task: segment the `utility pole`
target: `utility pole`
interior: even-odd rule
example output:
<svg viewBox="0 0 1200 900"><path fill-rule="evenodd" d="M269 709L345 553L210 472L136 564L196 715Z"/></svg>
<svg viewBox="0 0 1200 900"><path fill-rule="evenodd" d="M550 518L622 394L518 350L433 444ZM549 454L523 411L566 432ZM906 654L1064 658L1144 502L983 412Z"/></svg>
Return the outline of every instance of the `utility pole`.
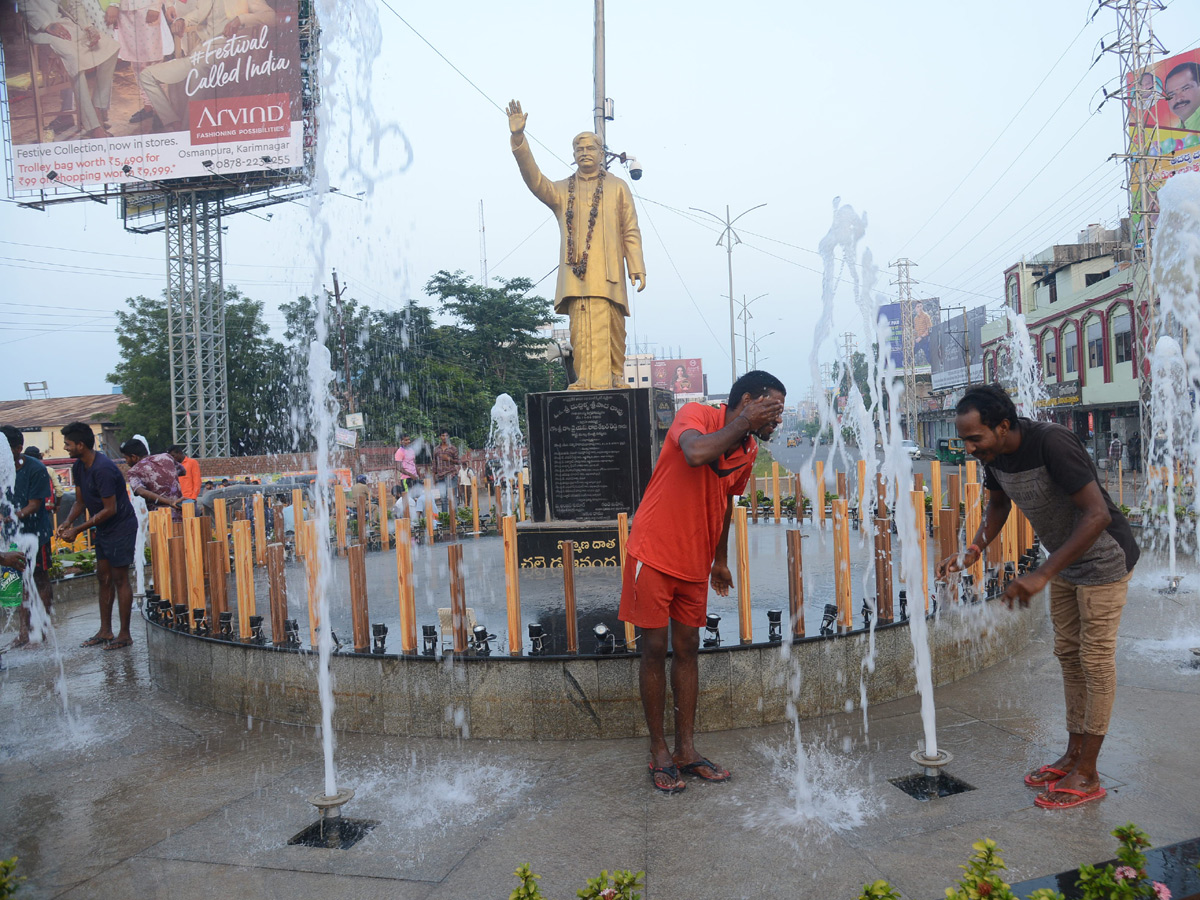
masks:
<svg viewBox="0 0 1200 900"><path fill-rule="evenodd" d="M488 283L488 269L486 249L486 235L483 200L481 199L479 205L479 222L480 244L481 273L480 286L486 288Z"/></svg>
<svg viewBox="0 0 1200 900"><path fill-rule="evenodd" d="M901 258L887 266L897 270L897 279L890 283L898 286L901 311L905 396L905 417L907 422L906 435L909 439L916 440L917 426L914 331L913 323L914 313L914 301L912 297L912 286L914 282L911 276L911 267L917 265L907 258Z"/></svg>
<svg viewBox="0 0 1200 900"><path fill-rule="evenodd" d="M710 216L724 227L715 245L720 246L724 243L727 250L729 296L730 330L731 386L737 379L735 315L735 301L733 289L732 258L732 251L734 244L740 244L741 240L732 226L737 221L748 213L767 205L763 203L748 209L731 219L728 204L724 219L709 211L691 207L692 210Z"/></svg>
<svg viewBox="0 0 1200 900"><path fill-rule="evenodd" d="M747 370L749 370L749 336L748 319L753 317L748 311L748 307L758 300L767 296L767 292L747 301L745 294L743 294L741 318L742 319L744 348L743 359L747 366Z"/></svg>
<svg viewBox="0 0 1200 900"><path fill-rule="evenodd" d="M340 344L343 358L347 410L350 414L355 412L355 407L350 372L350 365L345 332L341 291L336 270L333 270L333 277L335 301L337 313Z"/></svg>
<svg viewBox="0 0 1200 900"><path fill-rule="evenodd" d="M606 119L605 72L605 23L604 0L594 0L594 129L600 140L601 148L601 165L607 169Z"/></svg>
<svg viewBox="0 0 1200 900"><path fill-rule="evenodd" d="M1147 153L1159 144L1157 117L1146 115L1158 98L1152 94L1148 97L1139 77L1153 64L1156 55L1166 55L1167 51L1153 35L1152 13L1166 9L1165 0L1098 0L1097 9L1112 9L1117 15L1116 41L1103 46L1104 51L1116 54L1120 60L1119 90L1105 94L1105 99L1117 99L1124 112L1126 141L1124 153L1114 155L1126 161L1130 217L1130 251L1134 288L1134 323L1138 349L1139 419L1143 472L1153 443L1151 370L1149 360L1155 344L1155 309L1158 299L1151 266L1154 222L1151 213L1157 211L1151 183L1159 160Z"/></svg>

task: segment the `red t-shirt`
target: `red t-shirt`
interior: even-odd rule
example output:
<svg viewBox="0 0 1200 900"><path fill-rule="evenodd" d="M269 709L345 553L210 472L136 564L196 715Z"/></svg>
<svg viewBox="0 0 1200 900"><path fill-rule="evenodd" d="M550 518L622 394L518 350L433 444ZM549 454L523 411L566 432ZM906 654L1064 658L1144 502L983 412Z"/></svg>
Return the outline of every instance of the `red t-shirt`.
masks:
<svg viewBox="0 0 1200 900"><path fill-rule="evenodd" d="M668 433L643 499L636 513L627 551L634 558L664 573L686 581L708 581L723 526L729 497L743 492L749 480L757 453L757 442L750 436L709 465L689 466L679 444L680 435L691 429L709 435L725 426L725 406L714 408L697 403L688 403L679 410Z"/></svg>

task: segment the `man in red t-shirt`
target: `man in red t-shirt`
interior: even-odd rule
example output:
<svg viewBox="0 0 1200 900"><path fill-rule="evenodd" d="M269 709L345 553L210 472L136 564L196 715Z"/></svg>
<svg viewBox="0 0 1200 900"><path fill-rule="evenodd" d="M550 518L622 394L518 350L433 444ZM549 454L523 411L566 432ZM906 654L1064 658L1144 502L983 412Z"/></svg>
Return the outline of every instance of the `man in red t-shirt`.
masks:
<svg viewBox="0 0 1200 900"><path fill-rule="evenodd" d="M755 439L767 440L781 421L786 389L778 379L764 371L751 371L734 382L727 405L715 408L696 403L685 404L675 418L636 516L627 548L619 617L641 628L640 692L651 741L650 772L655 789L672 794L685 789L680 772L709 781L726 781L731 773L698 754L693 742L698 686L699 629L706 623L708 584L720 595L727 596L733 580L727 562L727 542L734 495L744 492L758 451ZM675 708L675 750L670 752L664 735L665 667L670 622L673 659L671 674Z"/></svg>

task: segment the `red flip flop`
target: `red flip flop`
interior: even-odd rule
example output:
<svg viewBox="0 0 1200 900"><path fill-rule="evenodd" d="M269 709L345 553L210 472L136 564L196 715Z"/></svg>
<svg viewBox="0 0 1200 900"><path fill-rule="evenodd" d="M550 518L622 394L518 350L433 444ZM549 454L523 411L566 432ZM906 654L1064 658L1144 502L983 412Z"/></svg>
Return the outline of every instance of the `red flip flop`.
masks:
<svg viewBox="0 0 1200 900"><path fill-rule="evenodd" d="M1042 788L1054 783L1054 780L1037 781L1033 780L1035 776L1046 774L1051 774L1061 778L1066 776L1067 772L1055 767L1048 765L1044 765L1039 768L1025 775L1024 782L1027 786L1037 788Z"/></svg>
<svg viewBox="0 0 1200 900"><path fill-rule="evenodd" d="M1055 787L1048 792L1035 798L1035 805L1045 809L1065 809L1075 807L1085 803L1105 797L1107 793L1105 787L1099 787L1096 791L1089 793L1073 789ZM1049 799L1049 793L1059 793L1071 795L1079 798L1069 802L1061 803Z"/></svg>

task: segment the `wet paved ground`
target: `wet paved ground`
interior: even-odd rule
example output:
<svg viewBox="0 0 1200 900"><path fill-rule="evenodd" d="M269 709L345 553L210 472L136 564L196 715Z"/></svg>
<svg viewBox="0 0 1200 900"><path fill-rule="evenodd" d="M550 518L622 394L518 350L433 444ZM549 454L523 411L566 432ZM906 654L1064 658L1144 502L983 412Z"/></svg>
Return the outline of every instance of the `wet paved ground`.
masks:
<svg viewBox="0 0 1200 900"><path fill-rule="evenodd" d="M1002 846L1012 882L1112 857L1111 829L1132 819L1160 845L1200 835L1200 787L1195 774L1200 735L1200 673L1188 648L1200 645L1200 593L1162 597L1148 564L1134 579L1119 646L1119 689L1112 730L1100 763L1109 798L1072 811L1042 811L1020 779L1024 771L1059 755L1063 709L1057 665L1050 653L1048 628L1019 656L937 692L939 742L956 755L950 771L976 789L925 805L909 798L886 780L908 774L922 730L915 698L871 708L865 730L861 711L801 723L815 797L797 809L789 728L777 727L703 735L699 749L736 772L729 785L692 784L676 798L651 791L640 740L547 743L385 739L361 734L338 734L338 782L359 792L345 814L381 823L365 840L345 852L289 847L286 840L315 818L305 798L323 785L320 743L313 729L281 726L187 708L148 683L143 624L135 623L135 649L110 653L77 647L96 627L93 603L62 604L57 619L71 715L68 721L55 688L58 668L50 651L8 652L0 679L0 858L19 854L25 898L119 898L507 898L517 864L531 862L548 898L567 898L603 868L645 869L647 900L703 900L707 898L853 898L864 882L886 876L910 898L940 898L977 839L990 836Z"/></svg>

